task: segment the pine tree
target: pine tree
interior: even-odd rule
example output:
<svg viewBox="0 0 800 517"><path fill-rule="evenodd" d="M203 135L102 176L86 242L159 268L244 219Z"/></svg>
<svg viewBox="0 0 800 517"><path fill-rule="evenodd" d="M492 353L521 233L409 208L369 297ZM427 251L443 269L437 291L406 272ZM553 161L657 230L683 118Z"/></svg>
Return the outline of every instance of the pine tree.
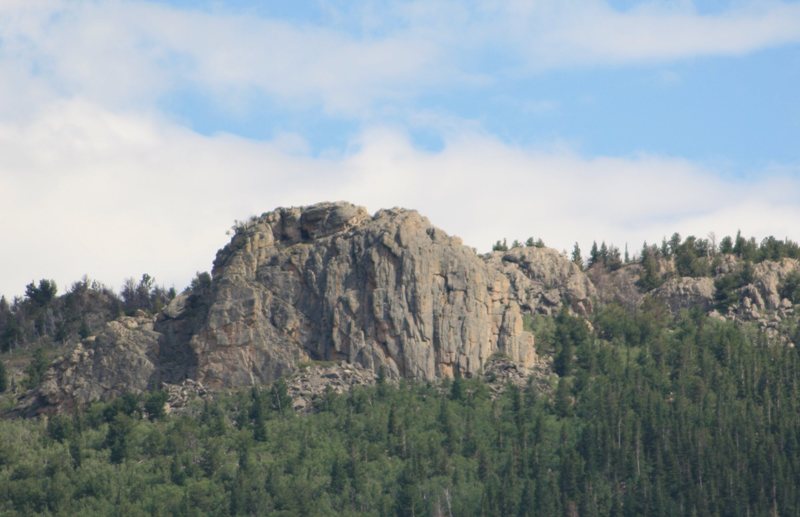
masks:
<svg viewBox="0 0 800 517"><path fill-rule="evenodd" d="M492 250L493 251L499 251L504 252L509 250L506 239L504 238L501 243L500 239L493 245Z"/></svg>
<svg viewBox="0 0 800 517"><path fill-rule="evenodd" d="M645 291L649 291L661 285L662 281L659 271L659 264L654 249L645 246L642 251L641 266L642 264L642 273L637 283L638 286Z"/></svg>
<svg viewBox="0 0 800 517"><path fill-rule="evenodd" d="M588 266L591 267L598 263L600 260L600 253L596 241L593 242L590 253L589 261L588 262Z"/></svg>
<svg viewBox="0 0 800 517"><path fill-rule="evenodd" d="M579 268L583 269L583 259L581 255L581 251L578 243L575 242L571 257L573 263L579 266Z"/></svg>
<svg viewBox="0 0 800 517"><path fill-rule="evenodd" d="M288 393L288 388L284 379L280 377L272 386L270 392L270 403L273 410L283 414L287 413L291 408L292 400Z"/></svg>
<svg viewBox="0 0 800 517"><path fill-rule="evenodd" d="M678 251L679 247L681 243L681 237L679 233L675 232L671 237L668 244L669 244L670 255L675 255Z"/></svg>
<svg viewBox="0 0 800 517"><path fill-rule="evenodd" d="M733 253L733 241L730 236L726 236L721 239L719 246L719 252L723 254L729 254Z"/></svg>
<svg viewBox="0 0 800 517"><path fill-rule="evenodd" d="M253 438L259 442L264 442L267 438L266 427L263 403L263 398L260 391L256 386L251 389L251 404L250 417L252 421L253 429Z"/></svg>
<svg viewBox="0 0 800 517"><path fill-rule="evenodd" d="M614 271L620 268L623 264L619 249L616 246L612 245L608 247L607 258L604 262L606 266L610 271Z"/></svg>
<svg viewBox="0 0 800 517"><path fill-rule="evenodd" d="M145 411L149 420L154 421L163 418L165 414L165 405L168 399L168 393L162 390L155 390L146 395L144 406Z"/></svg>
<svg viewBox="0 0 800 517"><path fill-rule="evenodd" d="M26 376L23 382L24 387L27 389L32 389L39 385L43 376L49 365L46 359L43 348L39 347L34 352L31 361L25 370Z"/></svg>

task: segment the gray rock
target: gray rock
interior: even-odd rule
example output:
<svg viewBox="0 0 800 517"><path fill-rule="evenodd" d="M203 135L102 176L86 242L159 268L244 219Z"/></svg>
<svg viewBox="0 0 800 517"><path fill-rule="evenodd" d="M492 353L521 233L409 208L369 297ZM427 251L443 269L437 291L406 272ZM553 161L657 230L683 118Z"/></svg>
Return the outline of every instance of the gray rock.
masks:
<svg viewBox="0 0 800 517"><path fill-rule="evenodd" d="M378 379L375 372L360 366L343 362L336 364L305 363L294 373L287 378L287 391L292 400L292 406L295 411L302 412L310 412L316 409L316 404L329 393L341 394L357 386L367 386L374 385Z"/></svg>
<svg viewBox="0 0 800 517"><path fill-rule="evenodd" d="M500 353L523 369L537 365L533 334L523 327L523 312L550 312L563 301L582 315L592 311L593 285L576 266L552 250L528 248L482 258L455 237L448 236L415 211L399 209L381 210L372 217L362 208L346 203L324 203L304 208L281 208L239 225L229 244L217 253L211 283L176 297L155 319L121 318L92 340L87 340L52 367L43 386L31 395L31 406L66 406L164 386L180 406L187 379L206 389L268 384L310 362L333 361L376 374L381 368L389 378L433 379L461 374L466 377L481 373L489 357Z"/></svg>
<svg viewBox="0 0 800 517"><path fill-rule="evenodd" d="M197 379L211 387L237 386L271 382L294 369L299 362L310 360L345 360L376 372L382 366L389 376L428 379L453 375L456 368L466 375L480 371L488 357L499 350L525 366L536 361L533 336L522 328L522 311L508 278L454 238L437 229L416 212L401 209L383 210L371 218L364 210L345 203L327 203L303 209L280 209L264 215L219 252L213 269L214 291L206 319L191 340L190 346L198 360Z"/></svg>
<svg viewBox="0 0 800 517"><path fill-rule="evenodd" d="M713 306L715 292L714 279L707 277L696 278L684 277L670 279L648 294L652 297L663 302L669 307L671 311L676 313L683 309L687 309L696 307L705 312L711 310Z"/></svg>
<svg viewBox="0 0 800 517"><path fill-rule="evenodd" d="M153 387L157 370L157 358L160 334L153 330L154 324L153 318L141 315L135 317L123 317L111 322L97 335L85 339L68 354L47 370L38 389L28 393L16 410L21 414L31 414L43 408L47 411L54 408L64 409L98 400L108 400L128 392L139 393Z"/></svg>
<svg viewBox="0 0 800 517"><path fill-rule="evenodd" d="M640 264L631 264L614 271L609 271L601 266L592 267L587 271L587 275L596 290L598 303L615 303L632 309L638 306L643 300L643 294L637 286L642 270Z"/></svg>
<svg viewBox="0 0 800 517"><path fill-rule="evenodd" d="M17 412L27 414L109 399L123 393L163 387L169 392L169 407L180 410L191 397L204 396L206 390L266 384L293 373L292 393L297 409L308 409L321 390L373 383L377 372L383 370L388 378L430 379L484 375L520 386L533 374L543 391L549 386L549 359L537 356L533 334L524 328L522 316L537 313L551 316L565 305L575 314L589 316L597 303L620 303L633 309L649 297L661 300L674 311L692 307L712 311L715 292L713 278L677 278L672 260L661 260L659 271L668 281L645 295L636 285L642 270L638 264L628 264L612 272L596 265L586 273L555 249L527 247L480 256L414 211L394 208L370 215L362 208L341 201L300 208L280 208L238 225L230 242L216 254L210 286L200 281L193 291L178 295L155 319L142 314L113 321L58 361L48 371L41 386L26 395ZM778 295L785 278L799 267L795 259L776 262L764 262L754 267L753 283L739 288L741 302L732 306L726 315L712 313L714 317L762 321L765 331L777 333L779 324L795 309ZM716 275L735 272L740 266L734 257L726 256L717 261Z"/></svg>
<svg viewBox="0 0 800 517"><path fill-rule="evenodd" d="M495 252L486 260L489 266L502 272L509 280L514 299L529 312L538 312L544 314L550 314L565 302L575 313L586 316L593 311L593 300L597 294L594 285L578 266L556 251L548 248L522 247L503 252Z"/></svg>
<svg viewBox="0 0 800 517"><path fill-rule="evenodd" d="M753 285L757 291L762 303L758 304L760 310L767 309L778 309L781 305L780 289L785 280L789 275L800 267L798 260L789 258L785 258L779 261L765 261L755 265L753 273Z"/></svg>

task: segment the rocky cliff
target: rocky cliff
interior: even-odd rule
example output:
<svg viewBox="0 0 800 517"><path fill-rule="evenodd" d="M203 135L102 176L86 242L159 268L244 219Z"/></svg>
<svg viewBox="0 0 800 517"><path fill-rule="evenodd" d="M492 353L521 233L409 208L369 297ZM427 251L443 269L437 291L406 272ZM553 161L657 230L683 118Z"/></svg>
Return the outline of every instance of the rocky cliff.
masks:
<svg viewBox="0 0 800 517"><path fill-rule="evenodd" d="M230 242L217 253L210 279L198 281L155 316L142 314L113 321L51 366L39 388L29 393L21 406L23 413L111 398L125 391L139 392L163 386L199 386L209 390L269 383L309 365L348 364L360 375L337 374L342 379L367 379L381 371L389 378L433 379L484 374L491 359L502 357L517 372L541 371L547 361L537 355L534 335L525 325L526 315L552 315L563 307L589 320L597 304L616 303L633 308L650 297L676 312L692 307L730 319L758 321L765 330L775 330L780 319L793 314L792 303L779 295L781 283L800 267L794 259L757 264L747 282L731 294L735 301L725 314L718 314L714 277L682 278L665 269L663 284L647 293L637 286L643 267L634 263L612 270L597 266L586 273L562 254L548 248L524 247L480 256L412 210L384 209L373 215L349 203L324 203L302 208L280 208L238 225ZM718 261L716 277L735 274L744 267L729 255Z"/></svg>
<svg viewBox="0 0 800 517"><path fill-rule="evenodd" d="M468 377L480 373L491 356L502 355L524 370L538 363L533 334L524 328L523 314L537 312L548 314L565 302L581 315L590 313L594 288L579 268L551 249L524 248L482 257L414 211L400 209L382 210L373 215L349 203L325 203L303 208L280 208L238 226L231 242L217 253L210 283L178 296L161 314L113 321L99 334L89 338L50 369L41 388L29 396L29 405L56 406L112 397L125 390L140 391L190 379L210 389L267 383L314 361L343 361L376 373L382 369L387 376L430 380L460 374Z"/></svg>
<svg viewBox="0 0 800 517"><path fill-rule="evenodd" d="M191 339L190 347L198 359L196 376L211 387L253 384L270 381L293 369L298 362L312 360L343 360L374 370L385 368L387 375L426 379L453 375L456 369L465 374L477 372L492 354L499 352L526 366L536 361L533 336L523 329L521 309L511 290L508 278L454 238L448 236L414 211L384 209L371 218L365 210L348 204L323 204L304 209L281 209L266 215L240 230L229 245L219 252L213 269L214 291L206 319Z"/></svg>

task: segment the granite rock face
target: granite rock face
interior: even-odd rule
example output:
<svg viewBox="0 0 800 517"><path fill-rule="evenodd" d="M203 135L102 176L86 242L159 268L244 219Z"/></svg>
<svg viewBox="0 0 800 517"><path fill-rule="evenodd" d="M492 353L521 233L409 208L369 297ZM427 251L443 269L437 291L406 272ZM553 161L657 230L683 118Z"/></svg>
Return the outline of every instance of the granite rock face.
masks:
<svg viewBox="0 0 800 517"><path fill-rule="evenodd" d="M564 304L568 306L576 313L583 316L589 315L593 309L593 300L597 294L594 285L578 266L553 249L532 247L517 247L504 252L494 252L487 261L490 267L502 272L510 281L514 299L518 301L527 311L550 315Z"/></svg>
<svg viewBox="0 0 800 517"><path fill-rule="evenodd" d="M154 378L157 374L158 354L160 334L154 331L154 319L143 314L136 317L123 317L108 323L102 331L79 344L68 354L46 371L38 389L29 392L18 406L17 413L24 414L57 408L63 409L97 400L108 400L127 392L141 392L153 387Z"/></svg>
<svg viewBox="0 0 800 517"><path fill-rule="evenodd" d="M586 272L597 293L596 302L600 304L615 303L631 309L636 307L642 302L644 294L636 284L642 273L642 268L639 264L633 263L611 272L602 267L593 267Z"/></svg>
<svg viewBox="0 0 800 517"><path fill-rule="evenodd" d="M778 332L781 321L795 312L791 301L779 296L788 276L800 267L795 259L755 264L751 283L737 288L739 300L726 315L716 314L714 277L680 278L667 262L661 269L667 282L646 294L637 283L643 267L631 263L613 271L597 266L585 273L565 256L548 248L518 247L482 256L437 228L415 211L394 208L371 214L350 203L323 203L303 208L281 208L237 225L231 241L216 254L212 275L202 275L155 317L140 314L111 321L50 367L40 387L26 394L16 409L19 414L34 414L161 387L170 393L170 407L180 408L190 393L270 383L291 373L300 376L306 406L328 382L337 386L370 384L381 371L387 379L407 378L425 380L483 375L520 385L529 377L547 379L549 358L537 356L533 334L525 327L526 315L551 315L565 307L588 320L598 303L618 303L632 310L649 298L660 300L674 312L695 306L718 317L758 321L763 329ZM315 377L299 371L308 364L336 364L336 372L322 371ZM718 261L717 278L740 268L733 256Z"/></svg>
<svg viewBox="0 0 800 517"><path fill-rule="evenodd" d="M388 376L427 379L479 372L489 356L500 351L526 367L536 361L533 335L523 329L522 310L508 277L414 211L396 209L380 211L372 217L364 210L346 203L275 210L239 229L231 243L218 253L213 272L213 297L205 322L193 335L190 346L198 360L196 378L209 387L235 386L269 382L294 369L299 362L310 360L346 361L374 371L383 368Z"/></svg>
<svg viewBox="0 0 800 517"><path fill-rule="evenodd" d="M779 261L765 261L755 265L753 273L754 281L753 283L758 292L758 299L754 294L755 302L760 298L760 309L779 309L784 307L787 300L781 298L780 293L780 288L790 274L800 269L800 261L789 258L785 258Z"/></svg>
<svg viewBox="0 0 800 517"><path fill-rule="evenodd" d="M68 406L164 386L183 386L188 380L209 390L269 383L298 370L301 364L332 361L375 374L382 370L387 378L432 379L481 374L490 358L502 355L523 371L540 366L532 333L523 327L524 313L550 313L564 302L580 315L591 313L594 287L578 267L553 250L533 248L515 249L503 254L480 256L455 237L448 236L415 211L400 209L382 210L373 215L349 203L324 203L303 208L281 208L238 225L231 242L217 253L211 277L197 281L154 318L120 318L52 366L42 387L29 395L28 406Z"/></svg>
<svg viewBox="0 0 800 517"><path fill-rule="evenodd" d="M713 308L715 292L714 280L709 277L692 278L688 277L677 277L670 279L650 293L652 297L663 302L674 314L683 309L696 308L706 312Z"/></svg>

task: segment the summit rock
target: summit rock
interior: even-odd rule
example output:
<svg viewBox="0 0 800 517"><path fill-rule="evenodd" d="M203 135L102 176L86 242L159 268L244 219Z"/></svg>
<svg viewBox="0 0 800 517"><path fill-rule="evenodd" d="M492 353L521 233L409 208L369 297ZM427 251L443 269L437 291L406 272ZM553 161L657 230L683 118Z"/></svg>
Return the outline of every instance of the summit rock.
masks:
<svg viewBox="0 0 800 517"><path fill-rule="evenodd" d="M115 397L125 388L134 392L193 381L213 390L270 383L313 362L342 362L392 378L428 379L480 375L491 358L503 357L523 370L539 365L533 333L524 326L524 314L550 314L564 302L577 314L590 314L595 293L591 282L578 267L554 250L523 248L482 256L436 227L416 211L396 208L369 214L364 208L341 202L277 209L236 225L231 241L217 253L211 276L197 281L151 320L131 318L115 321L52 366L41 389L29 395L28 406L59 407Z"/></svg>

